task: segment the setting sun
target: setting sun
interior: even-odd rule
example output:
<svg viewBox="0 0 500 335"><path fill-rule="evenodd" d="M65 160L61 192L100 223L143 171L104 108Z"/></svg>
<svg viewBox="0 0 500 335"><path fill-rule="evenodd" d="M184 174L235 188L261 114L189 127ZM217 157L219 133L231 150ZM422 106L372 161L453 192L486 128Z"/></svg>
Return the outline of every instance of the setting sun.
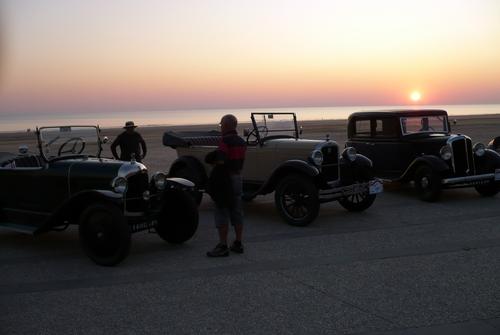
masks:
<svg viewBox="0 0 500 335"><path fill-rule="evenodd" d="M421 100L422 96L421 92L417 91L413 91L410 95L410 98L413 102L417 102Z"/></svg>

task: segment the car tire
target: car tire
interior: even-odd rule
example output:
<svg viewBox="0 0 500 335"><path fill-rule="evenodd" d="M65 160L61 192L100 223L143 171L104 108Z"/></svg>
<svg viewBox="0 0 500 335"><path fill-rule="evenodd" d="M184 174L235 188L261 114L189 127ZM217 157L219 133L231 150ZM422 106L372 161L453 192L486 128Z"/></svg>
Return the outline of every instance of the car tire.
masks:
<svg viewBox="0 0 500 335"><path fill-rule="evenodd" d="M167 242L174 244L180 244L192 238L196 231L198 226L199 219L197 206L193 198L186 191L176 190L167 190L164 194L163 199L164 203L158 217L156 231L161 238Z"/></svg>
<svg viewBox="0 0 500 335"><path fill-rule="evenodd" d="M500 183L496 182L488 182L490 183L475 186L476 191L482 196L487 197L492 197L496 195L500 192Z"/></svg>
<svg viewBox="0 0 500 335"><path fill-rule="evenodd" d="M431 202L438 200L442 191L441 180L440 176L429 166L425 165L417 168L414 177L414 181L416 189L420 199L424 201Z"/></svg>
<svg viewBox="0 0 500 335"><path fill-rule="evenodd" d="M170 177L175 177L187 179L195 184L195 190L188 192L193 198L198 207L201 203L203 198L203 192L199 191L198 188L201 182L201 178L198 173L188 166L184 166L174 170L170 175Z"/></svg>
<svg viewBox="0 0 500 335"><path fill-rule="evenodd" d="M318 216L320 205L318 197L318 189L311 178L297 174L292 174L282 179L278 184L275 191L275 204L282 218L289 224L293 226L307 226Z"/></svg>
<svg viewBox="0 0 500 335"><path fill-rule="evenodd" d="M131 231L120 209L116 205L98 203L100 204L92 204L85 209L80 216L79 223L79 237L81 245L86 255L97 264L105 266L112 266L117 264L126 258L130 251L131 239Z"/></svg>
<svg viewBox="0 0 500 335"><path fill-rule="evenodd" d="M353 195L342 198L338 200L341 206L347 210L353 212L360 212L365 210L371 206L374 202L376 198L376 194L369 194L368 191L366 193Z"/></svg>

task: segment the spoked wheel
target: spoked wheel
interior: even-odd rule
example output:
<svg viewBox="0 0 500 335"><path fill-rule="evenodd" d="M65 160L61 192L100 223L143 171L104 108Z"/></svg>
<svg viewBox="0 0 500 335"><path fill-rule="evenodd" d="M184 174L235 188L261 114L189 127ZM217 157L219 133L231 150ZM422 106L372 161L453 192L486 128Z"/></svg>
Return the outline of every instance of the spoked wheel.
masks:
<svg viewBox="0 0 500 335"><path fill-rule="evenodd" d="M286 177L280 181L275 192L275 204L280 214L287 223L294 226L305 226L311 223L318 215L320 206L318 196L318 190L317 188L311 179L305 176L295 174Z"/></svg>
<svg viewBox="0 0 500 335"><path fill-rule="evenodd" d="M192 197L186 192L179 190L167 190L163 197L164 204L160 213L156 230L159 236L164 240L170 243L176 244L180 244L190 239L196 232L198 225L198 208Z"/></svg>
<svg viewBox="0 0 500 335"><path fill-rule="evenodd" d="M369 194L368 190L365 192L351 195L344 198L339 199L338 201L343 207L349 211L355 212L359 212L364 210L368 208L372 205L376 198L376 194Z"/></svg>
<svg viewBox="0 0 500 335"><path fill-rule="evenodd" d="M119 208L113 205L103 204L92 204L82 214L80 218L79 231L80 242L86 255L96 263L105 266L112 266L117 264L127 257L130 249L131 239L130 229L126 221Z"/></svg>
<svg viewBox="0 0 500 335"><path fill-rule="evenodd" d="M432 202L437 201L442 191L441 179L437 173L433 171L431 167L427 166L421 166L416 170L414 180L417 191L421 200Z"/></svg>

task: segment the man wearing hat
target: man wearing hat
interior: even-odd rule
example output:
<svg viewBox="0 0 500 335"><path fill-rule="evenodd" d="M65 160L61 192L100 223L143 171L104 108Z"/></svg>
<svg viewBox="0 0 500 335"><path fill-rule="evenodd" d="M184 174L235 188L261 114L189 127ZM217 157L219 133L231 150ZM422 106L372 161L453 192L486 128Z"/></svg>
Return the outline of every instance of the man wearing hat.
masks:
<svg viewBox="0 0 500 335"><path fill-rule="evenodd" d="M121 160L126 161L130 161L132 158L132 154L134 154L136 161L141 162L145 158L147 151L146 144L142 137L139 133L135 131L136 126L133 121L127 121L124 127L125 131L118 135L111 145L111 150L114 157ZM118 145L120 148L120 155L117 154L116 148ZM140 153L142 148L142 154Z"/></svg>

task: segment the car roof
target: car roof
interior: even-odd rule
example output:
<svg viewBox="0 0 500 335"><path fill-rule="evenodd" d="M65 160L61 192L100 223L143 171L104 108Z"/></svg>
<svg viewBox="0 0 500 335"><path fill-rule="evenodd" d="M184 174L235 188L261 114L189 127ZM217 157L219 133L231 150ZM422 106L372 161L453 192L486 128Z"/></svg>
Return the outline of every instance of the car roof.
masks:
<svg viewBox="0 0 500 335"><path fill-rule="evenodd" d="M447 113L445 110L437 109L395 109L393 110L383 110L363 111L352 113L349 117L349 119L354 118L359 118L382 117L402 117L418 116L447 115Z"/></svg>

